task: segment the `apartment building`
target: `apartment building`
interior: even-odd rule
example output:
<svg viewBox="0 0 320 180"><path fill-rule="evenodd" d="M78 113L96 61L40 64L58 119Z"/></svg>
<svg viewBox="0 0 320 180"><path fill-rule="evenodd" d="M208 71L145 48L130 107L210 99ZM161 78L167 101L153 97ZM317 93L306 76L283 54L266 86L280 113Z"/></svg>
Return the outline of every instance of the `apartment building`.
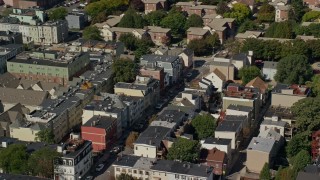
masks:
<svg viewBox="0 0 320 180"><path fill-rule="evenodd" d="M34 51L32 52L24 52L20 54L13 59L7 62L7 70L12 74L18 78L26 79L31 80L38 80L46 82L54 82L66 86L70 80L71 81L73 77L82 73L88 68L89 64L89 53L75 53L67 52L69 53L64 53L57 51Z"/></svg>
<svg viewBox="0 0 320 180"><path fill-rule="evenodd" d="M63 179L72 180L78 180L82 179L91 168L93 164L92 153L92 143L89 141L83 140L80 136L75 134L71 134L70 139L66 142L58 146L57 149L58 152L62 153L62 157L56 157L54 160L54 180L59 180Z"/></svg>
<svg viewBox="0 0 320 180"><path fill-rule="evenodd" d="M76 29L81 30L85 27L88 22L88 17L86 13L84 12L71 12L73 13L68 13L68 16L67 14L66 19L68 23L68 28L71 29Z"/></svg>
<svg viewBox="0 0 320 180"><path fill-rule="evenodd" d="M18 32L4 31L0 31L0 44L3 45L9 45L22 44L22 34Z"/></svg>
<svg viewBox="0 0 320 180"><path fill-rule="evenodd" d="M24 44L29 44L46 45L57 44L63 42L68 36L68 25L67 21L63 20L61 20L53 22L49 21L44 23L39 23L34 25L30 24L22 24L17 17L5 17L1 19L0 20L0 31L5 31L18 32L22 34L22 39Z"/></svg>
<svg viewBox="0 0 320 180"><path fill-rule="evenodd" d="M153 11L162 10L160 9L167 10L168 6L168 4L167 0L142 0L143 4L144 2L145 10L145 14L147 14Z"/></svg>
<svg viewBox="0 0 320 180"><path fill-rule="evenodd" d="M19 44L10 44L8 45L0 46L0 74L7 72L7 61L15 57L15 56L23 51L23 45Z"/></svg>
<svg viewBox="0 0 320 180"><path fill-rule="evenodd" d="M127 174L132 176L138 179L153 179L170 180L175 179L179 180L186 179L209 180L213 179L215 175L213 173L213 168L203 165L194 164L185 162L181 162L168 160L156 160L152 158L133 156L128 155L119 158L112 164L114 171L115 177L117 177L121 174Z"/></svg>
<svg viewBox="0 0 320 180"><path fill-rule="evenodd" d="M190 68L193 64L194 51L188 48L175 48L163 47L163 46L159 48L153 53L159 55L163 55L178 56L182 58L183 62L183 67L188 68Z"/></svg>
<svg viewBox="0 0 320 180"><path fill-rule="evenodd" d="M8 15L10 16L8 17L13 17L18 19L21 23L25 23L31 25L38 25L39 23L43 23L47 17L46 13L43 10L34 8L22 9L17 8L13 8L12 13Z"/></svg>
<svg viewBox="0 0 320 180"><path fill-rule="evenodd" d="M187 31L187 43L188 43L193 40L197 40L204 39L210 35L211 35L208 29L204 29L200 27L190 27Z"/></svg>
<svg viewBox="0 0 320 180"><path fill-rule="evenodd" d="M117 119L112 117L104 116L93 116L93 117L89 119L86 123L81 126L81 137L85 140L91 141L92 143L93 151L96 152L101 152L112 147L112 144L116 142L117 138Z"/></svg>
<svg viewBox="0 0 320 180"><path fill-rule="evenodd" d="M181 57L177 56L161 55L156 55L151 54L147 55L143 55L140 59L140 64L141 66L152 67L162 67L164 68L164 72L169 74L169 84L171 85L179 81L180 78L182 74L183 63Z"/></svg>

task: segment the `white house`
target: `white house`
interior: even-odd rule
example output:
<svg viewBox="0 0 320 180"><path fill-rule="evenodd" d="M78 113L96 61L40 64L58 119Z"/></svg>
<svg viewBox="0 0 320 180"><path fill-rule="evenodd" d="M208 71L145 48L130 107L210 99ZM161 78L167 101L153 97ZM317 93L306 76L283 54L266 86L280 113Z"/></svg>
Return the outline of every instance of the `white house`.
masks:
<svg viewBox="0 0 320 180"><path fill-rule="evenodd" d="M267 80L274 80L274 77L277 71L277 64L278 64L277 62L265 61L264 64L262 71L263 71L264 78Z"/></svg>
<svg viewBox="0 0 320 180"><path fill-rule="evenodd" d="M260 132L267 131L270 129L272 129L278 133L282 136L284 137L285 133L285 127L287 123L287 122L282 121L281 122L277 116L272 117L272 120L265 120L261 123L260 128Z"/></svg>
<svg viewBox="0 0 320 180"><path fill-rule="evenodd" d="M201 149L202 148L210 150L214 148L215 148L226 153L229 159L231 156L231 139L215 138L210 137L206 139L200 141L201 145Z"/></svg>
<svg viewBox="0 0 320 180"><path fill-rule="evenodd" d="M242 121L222 121L217 127L215 133L215 137L218 138L227 139L231 139L231 149L237 149L240 143L240 139L242 135Z"/></svg>
<svg viewBox="0 0 320 180"><path fill-rule="evenodd" d="M205 89L211 84L216 88L218 92L222 92L222 90L223 86L226 81L226 77L221 71L216 68L213 72L210 73L204 77L203 77L201 81L199 81L199 86L203 89Z"/></svg>

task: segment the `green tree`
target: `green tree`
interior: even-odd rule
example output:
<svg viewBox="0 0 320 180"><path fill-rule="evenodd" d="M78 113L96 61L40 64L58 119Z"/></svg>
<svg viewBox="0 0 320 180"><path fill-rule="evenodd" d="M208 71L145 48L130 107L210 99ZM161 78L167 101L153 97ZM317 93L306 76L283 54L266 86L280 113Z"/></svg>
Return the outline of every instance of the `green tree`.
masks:
<svg viewBox="0 0 320 180"><path fill-rule="evenodd" d="M294 37L294 26L295 26L294 22L290 21L285 21L283 22L278 22L272 23L268 29L267 30L265 34L266 37L276 38L280 38L293 39Z"/></svg>
<svg viewBox="0 0 320 180"><path fill-rule="evenodd" d="M153 11L149 13L146 15L145 16L146 22L147 20L148 25L153 26L160 26L161 20L167 16L167 13L165 11L161 10L156 10L158 11Z"/></svg>
<svg viewBox="0 0 320 180"><path fill-rule="evenodd" d="M237 3L233 5L230 12L228 12L224 13L224 17L231 18L235 18L236 22L239 24L240 24L250 17L251 13L251 11L249 7L244 4L240 3Z"/></svg>
<svg viewBox="0 0 320 180"><path fill-rule="evenodd" d="M137 61L140 61L138 60L142 57L141 56L148 54L152 53L151 52L149 47L150 47L149 43L145 41L140 41L142 40L138 41L137 46L138 47L135 51L134 54Z"/></svg>
<svg viewBox="0 0 320 180"><path fill-rule="evenodd" d="M217 6L216 10L217 14L224 15L226 13L230 12L231 10L228 5L227 2L223 1L220 1L217 5Z"/></svg>
<svg viewBox="0 0 320 180"><path fill-rule="evenodd" d="M251 30L249 31L256 30L261 30L260 26L253 21L249 20L245 20L240 26L238 29L239 34L240 33L244 33L246 31Z"/></svg>
<svg viewBox="0 0 320 180"><path fill-rule="evenodd" d="M119 174L121 175L117 177L116 180L135 180L137 179L131 176L132 175L121 173L123 174Z"/></svg>
<svg viewBox="0 0 320 180"><path fill-rule="evenodd" d="M255 66L247 66L249 67L244 67L239 70L239 75L238 73L239 78L241 78L243 84L247 84L249 82L253 79L257 77L258 77L262 78L262 74L259 68Z"/></svg>
<svg viewBox="0 0 320 180"><path fill-rule="evenodd" d="M286 153L289 158L292 157L293 157L302 150L309 150L311 145L311 144L308 138L309 138L309 133L311 132L303 132L298 134L297 134L293 136L293 138L289 141L287 146L286 147Z"/></svg>
<svg viewBox="0 0 320 180"><path fill-rule="evenodd" d="M306 13L305 13L302 18L302 21L307 22L311 22L316 20L320 18L320 12L318 11L310 11Z"/></svg>
<svg viewBox="0 0 320 180"><path fill-rule="evenodd" d="M134 62L132 60L126 59L117 59L112 65L112 69L114 76L113 80L114 80L115 83L120 82L132 82L135 80L137 73L136 67Z"/></svg>
<svg viewBox="0 0 320 180"><path fill-rule="evenodd" d="M136 10L141 12L144 11L144 2L143 4L142 0L131 0L130 3L130 7Z"/></svg>
<svg viewBox="0 0 320 180"><path fill-rule="evenodd" d="M193 15L189 16L186 22L185 27L186 25L185 29L187 29L191 27L201 27L203 26L203 22L202 18L199 15L195 14L191 14Z"/></svg>
<svg viewBox="0 0 320 180"><path fill-rule="evenodd" d="M319 61L320 57L320 40L309 40L305 42L307 43L306 44L308 48L310 53L311 53L310 58L314 61Z"/></svg>
<svg viewBox="0 0 320 180"><path fill-rule="evenodd" d="M107 17L109 13L106 12L108 11L103 11L99 13L94 17L92 18L91 23L92 24L101 23L107 20Z"/></svg>
<svg viewBox="0 0 320 180"><path fill-rule="evenodd" d="M320 32L318 31L320 27L320 24L316 23L313 23L308 26L298 26L295 30L296 35L301 35L314 36L318 38L320 37Z"/></svg>
<svg viewBox="0 0 320 180"><path fill-rule="evenodd" d="M311 163L311 157L308 151L304 150L301 150L293 159L293 169L295 173L295 178L296 176L297 175L299 171L303 170L307 165Z"/></svg>
<svg viewBox="0 0 320 180"><path fill-rule="evenodd" d="M296 179L292 176L294 175L293 169L291 167L281 168L280 170L280 167L276 175L275 180L281 180Z"/></svg>
<svg viewBox="0 0 320 180"><path fill-rule="evenodd" d="M138 40L132 33L127 33L125 34L121 34L119 38L119 41L124 43L125 47L130 50L132 51L136 49L137 48L137 44Z"/></svg>
<svg viewBox="0 0 320 180"><path fill-rule="evenodd" d="M188 48L193 50L194 51L194 55L197 56L202 56L209 55L212 51L212 50L209 45L208 45L204 39L194 39L189 42L187 46Z"/></svg>
<svg viewBox="0 0 320 180"><path fill-rule="evenodd" d="M99 31L98 27L92 25L87 27L83 30L83 38L87 40L101 40L104 38L102 38L100 30Z"/></svg>
<svg viewBox="0 0 320 180"><path fill-rule="evenodd" d="M28 160L28 155L26 151L27 150L25 145L19 144L12 144L14 145L9 145L9 147L5 148L0 151L0 167L4 172L5 173L22 174L26 174L28 170L27 164Z"/></svg>
<svg viewBox="0 0 320 180"><path fill-rule="evenodd" d="M105 10L106 10L107 6L105 2L101 1L96 1L98 2L92 2L88 4L85 8L85 12L90 16L93 18L97 16L97 15Z"/></svg>
<svg viewBox="0 0 320 180"><path fill-rule="evenodd" d="M308 9L305 5L303 1L304 0L292 0L291 3L292 10L292 14L290 15L296 22L300 22L303 16L307 10Z"/></svg>
<svg viewBox="0 0 320 180"><path fill-rule="evenodd" d="M45 147L38 150L31 154L30 158L28 160L28 168L30 172L33 176L37 176L49 178L53 178L53 173L54 175L53 169L54 169L53 165L53 161L55 157L59 157L62 155L56 151Z"/></svg>
<svg viewBox="0 0 320 180"><path fill-rule="evenodd" d="M146 24L145 21L141 15L137 14L137 12L132 9L130 9L126 11L124 15L121 19L118 25L119 27L134 28L143 28L145 25Z"/></svg>
<svg viewBox="0 0 320 180"><path fill-rule="evenodd" d="M297 39L290 41L286 41L282 43L281 50L281 57L286 57L290 55L295 54L305 55L306 57L310 57L310 51L307 46L307 45L304 40L298 39Z"/></svg>
<svg viewBox="0 0 320 180"><path fill-rule="evenodd" d="M220 47L221 45L219 35L217 33L213 33L215 34L210 35L205 38L205 43L208 44L211 49L214 49L212 48L216 49Z"/></svg>
<svg viewBox="0 0 320 180"><path fill-rule="evenodd" d="M66 15L67 17L68 12L66 8L62 7L57 7L59 8L56 8L52 10L50 10L48 14L49 18L49 20L55 21L63 19L65 19Z"/></svg>
<svg viewBox="0 0 320 180"><path fill-rule="evenodd" d="M280 165L275 176L275 180L282 180L281 174L283 170L283 167Z"/></svg>
<svg viewBox="0 0 320 180"><path fill-rule="evenodd" d="M320 127L320 115L319 117L320 111L320 97L313 98L309 97L308 98L302 99L295 103L291 108L291 110L296 119L296 121L295 125L297 128L298 132L313 131L318 130Z"/></svg>
<svg viewBox="0 0 320 180"><path fill-rule="evenodd" d="M277 72L275 76L275 80L278 82L289 84L303 84L311 79L313 73L307 57L303 55L292 54L285 57L280 60L277 66Z"/></svg>
<svg viewBox="0 0 320 180"><path fill-rule="evenodd" d="M275 10L274 6L271 5L266 2L260 7L260 8L258 12L257 18L259 22L274 22L275 16Z"/></svg>
<svg viewBox="0 0 320 180"><path fill-rule="evenodd" d="M271 177L270 169L269 168L269 164L267 163L265 163L260 173L259 179L262 180L269 180L273 179Z"/></svg>
<svg viewBox="0 0 320 180"><path fill-rule="evenodd" d="M177 36L181 36L186 33L184 27L185 29L186 18L184 14L180 11L177 9L173 8L169 11L168 16L167 16L161 20L161 26L166 28L170 28L173 35Z"/></svg>
<svg viewBox="0 0 320 180"><path fill-rule="evenodd" d="M316 76L315 74L312 78L312 81L309 81L305 84L307 84L307 86L311 88L311 91L313 96L317 96L320 97L320 76L318 73Z"/></svg>
<svg viewBox="0 0 320 180"><path fill-rule="evenodd" d="M172 160L177 160L191 162L195 162L199 159L200 153L200 146L199 142L196 141L183 138L178 138L173 144L171 148L168 150L167 159Z"/></svg>
<svg viewBox="0 0 320 180"><path fill-rule="evenodd" d="M201 115L197 115L192 121L192 125L196 132L198 139L204 139L208 137L214 137L214 133L216 126L216 120L212 115L208 114L205 114Z"/></svg>
<svg viewBox="0 0 320 180"><path fill-rule="evenodd" d="M242 45L238 40L234 40L230 38L231 39L227 39L223 45L224 48L232 55L240 53L242 46Z"/></svg>
<svg viewBox="0 0 320 180"><path fill-rule="evenodd" d="M52 131L53 130L47 129L43 129L45 130L42 130L36 133L36 137L35 140L38 141L47 143L51 144L54 143L54 135Z"/></svg>

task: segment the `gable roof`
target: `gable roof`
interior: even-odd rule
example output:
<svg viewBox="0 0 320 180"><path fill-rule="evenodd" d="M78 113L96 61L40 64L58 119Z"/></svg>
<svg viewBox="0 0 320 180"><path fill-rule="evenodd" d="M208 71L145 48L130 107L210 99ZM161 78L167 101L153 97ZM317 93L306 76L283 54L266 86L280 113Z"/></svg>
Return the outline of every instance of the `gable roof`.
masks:
<svg viewBox="0 0 320 180"><path fill-rule="evenodd" d="M249 6L253 6L255 3L255 1L253 0L239 0L236 2L241 3Z"/></svg>
<svg viewBox="0 0 320 180"><path fill-rule="evenodd" d="M188 34L198 35L202 36L206 34L207 33L209 32L207 31L209 30L198 27L190 27L187 31Z"/></svg>
<svg viewBox="0 0 320 180"><path fill-rule="evenodd" d="M260 77L257 77L255 78L246 84L246 87L254 87L260 89L261 92L265 92L267 90L268 86Z"/></svg>
<svg viewBox="0 0 320 180"><path fill-rule="evenodd" d="M41 104L44 100L48 98L48 92L38 91L29 90L25 90L9 88L4 88L0 87L0 97L1 101L5 103L9 103L13 104L20 103L24 105L37 106Z"/></svg>
<svg viewBox="0 0 320 180"><path fill-rule="evenodd" d="M225 81L226 80L226 76L217 68L215 68L213 72L215 74L222 80Z"/></svg>
<svg viewBox="0 0 320 180"><path fill-rule="evenodd" d="M147 26L147 27L149 30L149 32L155 33L159 33L157 32L162 33L167 33L172 30L169 28L163 28L159 26Z"/></svg>

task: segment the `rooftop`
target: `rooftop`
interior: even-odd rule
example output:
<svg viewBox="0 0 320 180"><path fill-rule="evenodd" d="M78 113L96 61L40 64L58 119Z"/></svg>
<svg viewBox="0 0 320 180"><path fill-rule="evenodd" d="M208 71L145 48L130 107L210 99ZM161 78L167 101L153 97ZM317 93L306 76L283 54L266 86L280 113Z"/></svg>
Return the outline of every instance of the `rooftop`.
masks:
<svg viewBox="0 0 320 180"><path fill-rule="evenodd" d="M262 121L261 125L267 125L276 126L285 127L287 123L284 121L277 121L269 120L266 120Z"/></svg>
<svg viewBox="0 0 320 180"><path fill-rule="evenodd" d="M171 63L177 60L178 58L179 60L179 56L162 55L147 54L149 55L143 55L140 60L142 60L152 62L156 62L160 61L161 62L169 62Z"/></svg>
<svg viewBox="0 0 320 180"><path fill-rule="evenodd" d="M277 85L273 88L272 93L277 93L290 95L303 96L307 96L309 95L311 91L308 87L302 85L292 84L294 85L289 85L285 84L277 83Z"/></svg>
<svg viewBox="0 0 320 180"><path fill-rule="evenodd" d="M283 119L294 119L294 115L292 113L290 108L281 107L275 106L270 106L266 113L265 112L265 117L271 118L275 116L279 118L280 120Z"/></svg>
<svg viewBox="0 0 320 180"><path fill-rule="evenodd" d="M122 111L122 109L124 106L124 104L120 102L115 101L115 99L110 97L108 97L103 100L95 100L90 103L84 107L84 110L98 111L102 111L114 113L118 113Z"/></svg>
<svg viewBox="0 0 320 180"><path fill-rule="evenodd" d="M276 69L277 69L277 66L278 62L266 61L264 61L264 65L263 68Z"/></svg>
<svg viewBox="0 0 320 180"><path fill-rule="evenodd" d="M227 120L229 121L224 121L220 122L216 129L216 131L220 131L235 132L241 127L242 123L242 121L236 120Z"/></svg>
<svg viewBox="0 0 320 180"><path fill-rule="evenodd" d="M235 104L231 104L226 108L229 109L239 111L247 112L251 112L253 109L253 107L244 106Z"/></svg>
<svg viewBox="0 0 320 180"><path fill-rule="evenodd" d="M259 151L263 152L270 153L272 149L275 144L275 140L266 138L253 137L247 149L248 150L252 150Z"/></svg>
<svg viewBox="0 0 320 180"><path fill-rule="evenodd" d="M115 118L108 116L100 116L100 115L98 116L96 115L91 118L83 125L81 126L93 127L105 129L108 129L111 125L115 123L116 120L117 122L117 118Z"/></svg>
<svg viewBox="0 0 320 180"><path fill-rule="evenodd" d="M206 149L201 149L200 155L200 159L202 159L206 161L223 162L224 162L226 155L226 153L215 148L214 148L210 150Z"/></svg>
<svg viewBox="0 0 320 180"><path fill-rule="evenodd" d="M49 97L49 96L48 92L41 91L25 90L10 88L6 88L0 87L0 98L2 102L6 103L10 103L14 104L16 103L20 103L24 105L35 106L39 106L45 99Z"/></svg>
<svg viewBox="0 0 320 180"><path fill-rule="evenodd" d="M216 138L210 137L204 140L205 145L206 144L215 144L226 145L230 145L232 140L230 139Z"/></svg>
<svg viewBox="0 0 320 180"><path fill-rule="evenodd" d="M87 147L92 145L92 143L91 141L87 141L82 139L70 139L62 146L65 148L61 149L66 153L62 156L65 157L70 158L74 158L78 157L81 152Z"/></svg>
<svg viewBox="0 0 320 180"><path fill-rule="evenodd" d="M241 121L242 122L246 120L247 118L247 116L243 116L233 115L226 115L224 118L224 122L227 121Z"/></svg>
<svg viewBox="0 0 320 180"><path fill-rule="evenodd" d="M209 32L207 29L204 29L200 27L191 27L187 30L187 34L191 34L196 35L203 36Z"/></svg>
<svg viewBox="0 0 320 180"><path fill-rule="evenodd" d="M135 144L145 144L155 146L160 146L161 143L164 138L170 135L171 128L164 127L158 126L149 126L146 130L141 133L138 138L135 142Z"/></svg>
<svg viewBox="0 0 320 180"><path fill-rule="evenodd" d="M263 131L259 133L258 137L261 138L274 139L272 140L279 141L282 137L282 135L281 135L277 132L274 130L270 128L271 129L266 130L268 131Z"/></svg>

